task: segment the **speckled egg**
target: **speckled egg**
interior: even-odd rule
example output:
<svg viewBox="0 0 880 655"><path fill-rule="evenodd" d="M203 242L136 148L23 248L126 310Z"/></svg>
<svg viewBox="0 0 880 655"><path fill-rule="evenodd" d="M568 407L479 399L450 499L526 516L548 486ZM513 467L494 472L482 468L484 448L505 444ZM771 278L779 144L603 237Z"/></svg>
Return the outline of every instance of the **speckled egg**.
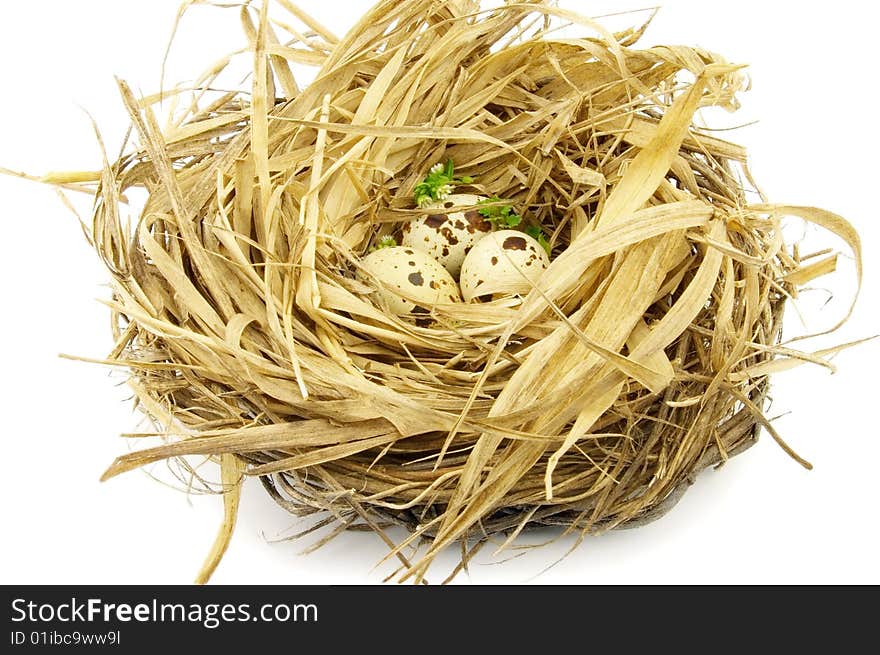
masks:
<svg viewBox="0 0 880 655"><path fill-rule="evenodd" d="M377 249L362 260L363 269L370 275L358 270L358 279L377 285L377 294L387 305L390 311L398 315L415 317L430 313L432 305L461 301L458 286L448 271L427 253L421 250L402 246L396 246Z"/></svg>
<svg viewBox="0 0 880 655"><path fill-rule="evenodd" d="M402 245L423 250L440 262L452 276L458 277L463 261L474 245L493 230L493 224L482 216L476 209L455 212L454 207L474 206L485 199L481 196L469 194L454 194L427 207L428 214L417 217L405 224L402 229Z"/></svg>
<svg viewBox="0 0 880 655"><path fill-rule="evenodd" d="M511 230L501 230L488 235L473 247L464 260L461 271L460 284L463 297L467 301L486 296L500 295L527 294L549 265L549 256L542 246L533 238L522 232Z"/></svg>

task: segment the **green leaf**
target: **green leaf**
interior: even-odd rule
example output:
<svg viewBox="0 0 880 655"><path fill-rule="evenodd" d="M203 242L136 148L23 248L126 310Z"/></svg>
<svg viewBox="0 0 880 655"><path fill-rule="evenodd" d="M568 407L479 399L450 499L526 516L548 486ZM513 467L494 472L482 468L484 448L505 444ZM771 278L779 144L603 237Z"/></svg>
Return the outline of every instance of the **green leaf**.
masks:
<svg viewBox="0 0 880 655"><path fill-rule="evenodd" d="M373 252L381 249L394 247L398 245L395 238L391 235L387 235L380 238L377 242L369 251Z"/></svg>
<svg viewBox="0 0 880 655"><path fill-rule="evenodd" d="M433 165L424 179L414 187L414 200L419 207L424 207L436 201L441 200L454 191L456 184L470 184L474 181L471 176L455 177L453 160L449 159L444 165L437 164Z"/></svg>
<svg viewBox="0 0 880 655"><path fill-rule="evenodd" d="M479 205L492 205L479 208L478 212L484 217L498 227L507 228L517 227L522 221L522 217L513 211L513 207L509 204L501 204L510 202L501 198L496 195L480 201Z"/></svg>
<svg viewBox="0 0 880 655"><path fill-rule="evenodd" d="M551 254L551 245L547 239L542 229L537 226L530 226L525 229L525 233L535 239L549 255Z"/></svg>

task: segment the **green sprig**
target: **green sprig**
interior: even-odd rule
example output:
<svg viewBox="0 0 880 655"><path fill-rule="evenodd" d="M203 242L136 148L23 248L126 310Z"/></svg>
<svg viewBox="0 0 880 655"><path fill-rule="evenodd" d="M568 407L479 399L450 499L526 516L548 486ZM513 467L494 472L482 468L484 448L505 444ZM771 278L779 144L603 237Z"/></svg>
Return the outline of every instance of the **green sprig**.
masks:
<svg viewBox="0 0 880 655"><path fill-rule="evenodd" d="M513 207L505 200L497 196L494 196L480 201L479 205L488 205L477 210L481 215L496 226L503 228L512 228L517 226L522 222L522 217L513 211Z"/></svg>
<svg viewBox="0 0 880 655"><path fill-rule="evenodd" d="M455 177L453 160L449 159L445 165L438 163L431 167L427 176L414 188L414 199L418 207L424 207L432 203L446 198L454 191L456 184L469 184L473 182L473 177L467 176Z"/></svg>
<svg viewBox="0 0 880 655"><path fill-rule="evenodd" d="M381 249L395 247L398 245L396 240L392 235L387 235L380 238L372 248L370 248L369 252L373 252Z"/></svg>
<svg viewBox="0 0 880 655"><path fill-rule="evenodd" d="M541 228L537 226L530 226L525 229L525 233L535 239L543 248L547 252L548 256L551 254L551 245Z"/></svg>

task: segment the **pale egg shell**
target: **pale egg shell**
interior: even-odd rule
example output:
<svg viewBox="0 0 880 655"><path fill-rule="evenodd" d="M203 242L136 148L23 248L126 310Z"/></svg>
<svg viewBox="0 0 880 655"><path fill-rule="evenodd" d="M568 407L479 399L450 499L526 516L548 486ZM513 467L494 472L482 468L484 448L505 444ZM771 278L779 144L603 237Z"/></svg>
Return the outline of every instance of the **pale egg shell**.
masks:
<svg viewBox="0 0 880 655"><path fill-rule="evenodd" d="M452 211L456 207L475 206L486 198L470 194L452 194L445 199L429 205L426 209L429 213L412 219L402 227L402 245L423 250L443 265L454 277L458 277L463 261L474 245L493 230L493 225L475 209L463 211Z"/></svg>
<svg viewBox="0 0 880 655"><path fill-rule="evenodd" d="M533 238L522 232L511 230L501 230L488 235L473 247L463 262L460 278L460 286L465 302L484 296L523 294L528 293L549 265L549 257L543 247Z"/></svg>
<svg viewBox="0 0 880 655"><path fill-rule="evenodd" d="M362 271L358 271L359 279L375 284L377 288L376 294L384 301L390 311L400 316L416 316L430 313L432 305L461 301L457 284L448 271L424 251L401 246L379 248L362 260L363 269L373 276L373 280Z"/></svg>

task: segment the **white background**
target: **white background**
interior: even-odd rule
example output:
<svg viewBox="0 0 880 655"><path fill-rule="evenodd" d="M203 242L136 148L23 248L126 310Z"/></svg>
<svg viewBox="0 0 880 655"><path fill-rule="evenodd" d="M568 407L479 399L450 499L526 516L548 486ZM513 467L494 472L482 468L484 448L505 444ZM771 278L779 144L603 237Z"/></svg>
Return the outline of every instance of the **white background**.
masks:
<svg viewBox="0 0 880 655"><path fill-rule="evenodd" d="M103 271L86 245L75 218L64 209L50 188L0 175L2 298L2 487L3 537L0 541L0 583L182 583L193 579L213 539L221 516L217 497L190 497L137 471L103 484L97 478L114 457L131 446L117 436L139 425L120 376L94 365L58 359L59 352L101 358L110 348L108 312L96 300L108 296ZM554 545L500 565L485 557L459 583L718 583L879 582L877 379L878 341L837 356L838 374L808 367L777 376L773 388L775 425L795 449L816 465L811 473L794 464L765 434L757 446L719 471L706 472L669 517L648 527L592 539L554 568L540 572L563 554L571 542ZM744 109L727 123L760 122L729 136L751 147L755 176L774 201L826 207L849 218L861 230L867 255L862 300L846 329L815 347L877 334L878 253L877 174L878 131L874 17L870 2L838 0L832 3L667 0L644 42L697 44L724 53L729 60L750 63L754 89L743 96ZM94 169L99 155L84 109L94 115L111 149L117 148L126 123L113 78L117 74L145 93L157 90L159 65L178 1L82 0L75 2L5 2L0 31L0 166L36 173L60 169ZM297 526L252 480L245 490L237 533L214 583L378 583L391 569L374 565L386 552L379 539L367 534L344 535L315 553L299 555L309 542L279 541ZM243 45L236 11L194 7L169 61L168 80L192 79L218 55ZM826 306L824 290L805 295L802 307L811 327L829 327L845 308L852 267L843 262L840 278L817 283L837 294ZM300 4L336 32L342 34L370 3L302 0ZM562 4L594 15L640 7L637 1L577 3ZM441 561L434 579L455 560L452 554ZM802 328L790 311L792 334Z"/></svg>

